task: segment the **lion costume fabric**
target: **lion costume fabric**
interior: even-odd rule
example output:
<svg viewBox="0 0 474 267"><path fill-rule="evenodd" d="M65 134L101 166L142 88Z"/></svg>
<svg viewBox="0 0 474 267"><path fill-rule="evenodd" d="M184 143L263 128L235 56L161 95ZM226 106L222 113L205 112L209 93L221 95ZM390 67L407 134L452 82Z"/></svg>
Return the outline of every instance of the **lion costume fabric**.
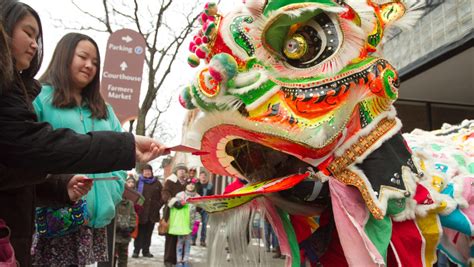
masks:
<svg viewBox="0 0 474 267"><path fill-rule="evenodd" d="M261 255L249 249L250 225L255 214L261 213L270 221L278 237L282 253L287 256L286 266L319 265L332 266L431 266L435 261L438 248L456 263L467 266L473 257L473 173L456 171L449 174L440 170L431 153L412 152L400 132L401 124L392 105L398 95L399 79L395 68L381 56L383 39L397 31L393 28L408 29L422 14L420 1L368 0L247 0L226 15L219 14L216 4L208 3L199 19L203 26L191 41L188 62L193 68L199 66L196 77L180 96L180 103L187 109L199 108L200 112L187 137L187 143L209 153L201 156L202 165L214 173L246 180L247 185L228 194L193 199L192 202L212 213L210 221L214 228L208 241L211 266L219 266L225 257L224 247L228 246L235 266L263 265Z"/></svg>

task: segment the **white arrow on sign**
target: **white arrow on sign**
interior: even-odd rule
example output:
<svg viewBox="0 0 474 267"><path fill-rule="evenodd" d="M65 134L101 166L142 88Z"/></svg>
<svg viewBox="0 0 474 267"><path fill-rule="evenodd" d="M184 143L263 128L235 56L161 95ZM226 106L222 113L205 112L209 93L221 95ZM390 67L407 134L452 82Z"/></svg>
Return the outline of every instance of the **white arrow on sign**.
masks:
<svg viewBox="0 0 474 267"><path fill-rule="evenodd" d="M124 71L126 70L128 66L126 62L124 60L120 65L121 70Z"/></svg>
<svg viewBox="0 0 474 267"><path fill-rule="evenodd" d="M134 40L128 35L121 38L121 39L127 43L131 42L132 41Z"/></svg>

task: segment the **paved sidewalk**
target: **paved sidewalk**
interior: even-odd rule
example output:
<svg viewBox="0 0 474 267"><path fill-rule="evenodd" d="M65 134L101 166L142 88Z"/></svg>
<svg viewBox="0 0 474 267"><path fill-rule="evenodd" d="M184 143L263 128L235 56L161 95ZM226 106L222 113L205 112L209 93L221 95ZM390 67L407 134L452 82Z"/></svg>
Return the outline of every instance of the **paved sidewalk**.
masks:
<svg viewBox="0 0 474 267"><path fill-rule="evenodd" d="M152 243L150 251L154 256L153 258L145 258L140 255L140 257L136 259L131 257L133 250L133 239L129 246L129 256L128 267L163 267L164 265L163 259L165 238L162 236L157 235L155 230L152 239ZM207 248L198 246L191 246L191 253L190 262L192 267L210 267L207 263ZM270 267L283 267L286 260L280 259L270 259ZM219 267L228 267L232 266L230 263ZM268 253L269 259L274 254ZM255 243L254 248L258 250L258 247Z"/></svg>

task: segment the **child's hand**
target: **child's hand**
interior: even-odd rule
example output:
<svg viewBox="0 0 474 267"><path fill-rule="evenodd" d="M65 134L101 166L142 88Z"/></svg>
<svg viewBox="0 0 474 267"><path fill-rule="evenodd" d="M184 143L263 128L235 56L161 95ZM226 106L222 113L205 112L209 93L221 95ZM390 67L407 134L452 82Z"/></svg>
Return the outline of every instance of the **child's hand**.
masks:
<svg viewBox="0 0 474 267"><path fill-rule="evenodd" d="M74 175L68 183L67 185L67 189L70 200L74 202L79 200L91 190L93 184L92 179L90 179L83 175Z"/></svg>

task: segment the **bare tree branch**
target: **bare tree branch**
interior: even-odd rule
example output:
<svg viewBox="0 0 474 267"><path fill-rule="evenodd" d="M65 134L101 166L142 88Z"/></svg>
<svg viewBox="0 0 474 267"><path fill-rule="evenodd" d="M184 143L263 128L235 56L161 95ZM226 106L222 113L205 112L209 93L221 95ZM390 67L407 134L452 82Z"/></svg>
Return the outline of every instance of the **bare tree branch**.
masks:
<svg viewBox="0 0 474 267"><path fill-rule="evenodd" d="M178 52L183 43L187 36L191 33L192 29L192 25L196 22L199 17L199 14L194 16L190 21L189 16L187 17L188 23L182 30L179 34L164 50L160 51L161 56L156 66L151 69L149 73L149 80L148 78L150 84L155 81L155 76L165 59L167 59L166 55L167 55L169 50L170 50L174 47L171 54L171 58L169 59L169 63L163 74L155 87L150 86L144 101L142 102L141 112L145 112L147 113L150 108L153 101L156 97L158 90L159 90L169 74L173 63L176 58ZM148 67L153 66L154 57L152 57L148 63Z"/></svg>
<svg viewBox="0 0 474 267"><path fill-rule="evenodd" d="M132 16L128 14L124 13L121 11L115 8L113 8L112 11L120 15L125 18L129 19L132 23L133 22L135 21L135 17Z"/></svg>
<svg viewBox="0 0 474 267"><path fill-rule="evenodd" d="M172 96L165 101L163 102L167 104L164 107L160 108L158 101L154 101L155 106L154 104L153 110L157 112L157 115L155 115L152 121L147 125L146 130L149 134L149 136L154 136L155 133L157 128L158 122L162 114L163 114L170 108L172 101ZM152 127L151 129L150 131L150 127Z"/></svg>
<svg viewBox="0 0 474 267"><path fill-rule="evenodd" d="M160 10L157 16L157 20L155 30L153 44L153 49L156 50L156 46L158 38L158 34L165 11L168 9L171 4L172 1L170 0L165 4L163 1Z"/></svg>
<svg viewBox="0 0 474 267"><path fill-rule="evenodd" d="M105 12L106 19L105 22L106 28L107 26L107 30L110 34L114 31L112 31L110 21L108 8L107 4L107 0L103 0L103 4Z"/></svg>
<svg viewBox="0 0 474 267"><path fill-rule="evenodd" d="M111 30L110 24L108 20L108 11L106 3L106 0L103 0L106 16L106 20L104 20L91 13L86 11L79 6L74 0L71 0L71 2L79 11L93 19L97 21L102 25L106 26L106 30L99 29L95 27L89 26L82 26L77 28L75 27L71 27L67 26L67 24L60 20L54 20L57 21L63 25L65 29L71 29L78 30L82 31L91 30L99 32L105 32L112 33L112 28Z"/></svg>
<svg viewBox="0 0 474 267"><path fill-rule="evenodd" d="M144 34L141 28L140 21L138 15L138 4L137 0L134 0L134 16L138 32L143 36L144 36Z"/></svg>
<svg viewBox="0 0 474 267"><path fill-rule="evenodd" d="M147 128L146 130L147 130L149 134L147 134L151 137L153 137L157 128L159 120L160 116L161 118L162 113L158 113L158 114L153 120ZM149 129L150 125L153 125L152 129L150 131Z"/></svg>

